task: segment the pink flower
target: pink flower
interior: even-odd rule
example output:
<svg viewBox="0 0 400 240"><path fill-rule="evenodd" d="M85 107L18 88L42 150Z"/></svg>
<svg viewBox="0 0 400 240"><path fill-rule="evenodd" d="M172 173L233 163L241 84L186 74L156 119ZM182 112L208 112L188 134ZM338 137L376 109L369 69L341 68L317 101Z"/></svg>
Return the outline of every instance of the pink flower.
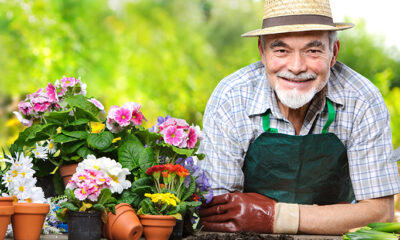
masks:
<svg viewBox="0 0 400 240"><path fill-rule="evenodd" d="M187 146L189 149L193 148L196 144L197 140L197 136L196 131L193 127L190 127L188 133L188 137Z"/></svg>
<svg viewBox="0 0 400 240"><path fill-rule="evenodd" d="M131 123L130 122L132 116L132 112L129 109L121 108L115 112L115 120L119 125L125 127L123 126L127 126Z"/></svg>
<svg viewBox="0 0 400 240"><path fill-rule="evenodd" d="M104 107L101 102L100 102L94 98L88 99L88 101L92 103L96 106L96 107L102 111L104 111Z"/></svg>
<svg viewBox="0 0 400 240"><path fill-rule="evenodd" d="M175 126L169 126L165 131L164 137L164 141L167 143L171 145L177 146L182 142L184 133L182 129L179 129Z"/></svg>
<svg viewBox="0 0 400 240"><path fill-rule="evenodd" d="M22 114L25 115L30 115L33 109L33 107L31 103L29 102L21 101L20 103L19 101L18 107Z"/></svg>
<svg viewBox="0 0 400 240"><path fill-rule="evenodd" d="M144 117L142 113L139 111L134 111L132 114L131 120L134 124L135 125L141 125Z"/></svg>
<svg viewBox="0 0 400 240"><path fill-rule="evenodd" d="M128 102L126 103L121 107L124 108L129 109L131 112L138 111L140 110L141 106L139 103L132 102Z"/></svg>
<svg viewBox="0 0 400 240"><path fill-rule="evenodd" d="M73 78L75 77L70 77L68 78L64 76L63 77L61 80L61 85L63 89L67 88L68 87L73 87L78 83L77 79Z"/></svg>
<svg viewBox="0 0 400 240"><path fill-rule="evenodd" d="M75 197L79 200L82 201L83 201L87 198L89 194L88 195L88 190L84 185L83 187L75 189L74 192Z"/></svg>
<svg viewBox="0 0 400 240"><path fill-rule="evenodd" d="M117 133L122 131L123 129L115 120L111 118L107 118L106 122L106 126L108 130L109 129L112 133Z"/></svg>
<svg viewBox="0 0 400 240"><path fill-rule="evenodd" d="M44 103L38 103L34 105L34 110L37 112L44 112L48 109L51 104L50 102L46 102Z"/></svg>
<svg viewBox="0 0 400 240"><path fill-rule="evenodd" d="M56 89L51 83L48 83L47 87L46 88L46 92L47 96L50 101L50 102L57 103L58 101L58 97Z"/></svg>

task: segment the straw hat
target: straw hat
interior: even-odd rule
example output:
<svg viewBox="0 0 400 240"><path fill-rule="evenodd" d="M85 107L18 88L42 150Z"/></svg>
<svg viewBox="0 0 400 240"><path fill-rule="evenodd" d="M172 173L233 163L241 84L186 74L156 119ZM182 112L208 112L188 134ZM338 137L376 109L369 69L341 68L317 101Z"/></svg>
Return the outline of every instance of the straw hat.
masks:
<svg viewBox="0 0 400 240"><path fill-rule="evenodd" d="M262 35L282 33L321 30L334 30L334 31L352 28L354 25L350 23L334 23L332 17L329 0L265 0L263 21L262 28L243 34L242 37L253 37Z"/></svg>

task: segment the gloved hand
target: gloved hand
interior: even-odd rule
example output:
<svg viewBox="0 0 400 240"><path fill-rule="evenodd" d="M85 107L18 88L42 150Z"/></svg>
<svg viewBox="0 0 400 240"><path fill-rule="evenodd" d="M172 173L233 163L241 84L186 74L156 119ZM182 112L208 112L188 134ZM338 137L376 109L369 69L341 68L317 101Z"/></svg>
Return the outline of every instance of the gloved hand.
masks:
<svg viewBox="0 0 400 240"><path fill-rule="evenodd" d="M299 221L299 208L298 204L277 203L273 200L263 195L256 193L248 193L234 192L214 197L211 203L200 208L200 218L205 231L230 232L237 232L239 231L265 233L297 233Z"/></svg>

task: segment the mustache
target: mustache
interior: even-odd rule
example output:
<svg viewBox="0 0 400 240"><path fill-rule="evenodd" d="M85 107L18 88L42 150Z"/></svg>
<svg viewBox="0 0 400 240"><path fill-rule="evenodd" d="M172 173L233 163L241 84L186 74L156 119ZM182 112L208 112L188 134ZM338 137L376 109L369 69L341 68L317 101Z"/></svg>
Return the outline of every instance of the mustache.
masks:
<svg viewBox="0 0 400 240"><path fill-rule="evenodd" d="M279 72L275 75L278 77L294 80L313 80L317 78L317 74L313 73L307 73L293 74L292 72L286 71L282 71L280 72Z"/></svg>

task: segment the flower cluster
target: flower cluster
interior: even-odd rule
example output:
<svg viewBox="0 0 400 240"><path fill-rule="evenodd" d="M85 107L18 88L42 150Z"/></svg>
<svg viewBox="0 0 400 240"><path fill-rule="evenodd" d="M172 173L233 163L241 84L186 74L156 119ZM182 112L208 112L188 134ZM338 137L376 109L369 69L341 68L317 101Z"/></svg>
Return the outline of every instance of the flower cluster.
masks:
<svg viewBox="0 0 400 240"><path fill-rule="evenodd" d="M211 186L205 173L204 170L200 169L200 167L195 164L195 160L194 159L192 159L196 157L188 157L183 162L179 161L190 173L194 178L196 182L196 191L198 195L197 196L203 201L204 199L206 203L210 203L213 197L213 192ZM190 179L185 179L184 183L186 187L189 187L190 181Z"/></svg>
<svg viewBox="0 0 400 240"><path fill-rule="evenodd" d="M164 189L175 192L180 199L183 191L180 191L186 177L189 176L189 171L180 164L166 164L164 165L156 165L149 168L146 172L146 174L153 176L155 183L157 191L160 192ZM160 177L162 176L162 182L160 178Z"/></svg>
<svg viewBox="0 0 400 240"><path fill-rule="evenodd" d="M78 200L83 201L87 199L93 202L97 201L101 191L104 188L109 188L110 186L111 178L107 177L102 171L96 170L87 169L83 169L83 171L76 172L72 177L68 184L65 188L74 190L74 195Z"/></svg>
<svg viewBox="0 0 400 240"><path fill-rule="evenodd" d="M181 215L177 212L179 212L180 206L181 201L173 194L171 193L156 193L152 194L148 193L145 193L145 199L141 202L141 206L137 213L139 215L145 214L156 215L174 215L177 217L176 215Z"/></svg>
<svg viewBox="0 0 400 240"><path fill-rule="evenodd" d="M191 149L195 147L197 142L202 139L202 135L199 126L191 126L183 119L179 119L170 117L169 115L164 118L158 116L157 123L154 127L153 125L152 131L159 133L163 135L163 140L168 144L181 148L186 148Z"/></svg>
<svg viewBox="0 0 400 240"><path fill-rule="evenodd" d="M131 185L130 181L126 179L126 176L130 174L129 170L126 168L122 168L122 165L114 160L106 157L102 157L97 159L94 155L88 155L86 159L79 163L76 172L81 172L86 169L93 170L98 170L102 172L111 179L110 184L110 189L112 193L116 193L121 194L124 189L128 189Z"/></svg>
<svg viewBox="0 0 400 240"><path fill-rule="evenodd" d="M127 129L133 126L138 126L142 124L143 120L146 120L144 116L140 110L141 106L140 104L133 102L128 102L121 107L115 106L111 106L108 112L106 123L107 128L112 132L115 133L121 132L123 129Z"/></svg>
<svg viewBox="0 0 400 240"><path fill-rule="evenodd" d="M35 119L41 119L46 111L47 112L57 111L58 110L63 109L63 103L65 96L77 95L78 94L86 95L86 84L82 82L80 78L77 79L73 77L64 77L60 80L56 80L55 84L48 83L48 84L45 88L41 88L33 94L27 95L26 99L18 104L19 111L14 113L18 119L23 125L30 127Z"/></svg>
<svg viewBox="0 0 400 240"><path fill-rule="evenodd" d="M10 164L8 171L2 176L2 184L4 184L8 190L8 194L5 195L15 196L20 202L26 202L41 203L45 202L44 193L41 187L36 187L37 178L33 177L35 172L32 168L33 166L32 162L32 158L26 156L22 153L16 153L16 157L8 156L4 160Z"/></svg>
<svg viewBox="0 0 400 240"><path fill-rule="evenodd" d="M49 158L48 157L49 154L54 156L55 155L60 153L56 153L57 151L56 142L55 144L54 140L47 140L39 143L36 143L36 146L32 151L34 158L39 159L45 160Z"/></svg>
<svg viewBox="0 0 400 240"><path fill-rule="evenodd" d="M170 193L154 193L156 194L145 193L145 197L149 197L152 202L160 205L167 204L175 207L180 201L174 194Z"/></svg>

